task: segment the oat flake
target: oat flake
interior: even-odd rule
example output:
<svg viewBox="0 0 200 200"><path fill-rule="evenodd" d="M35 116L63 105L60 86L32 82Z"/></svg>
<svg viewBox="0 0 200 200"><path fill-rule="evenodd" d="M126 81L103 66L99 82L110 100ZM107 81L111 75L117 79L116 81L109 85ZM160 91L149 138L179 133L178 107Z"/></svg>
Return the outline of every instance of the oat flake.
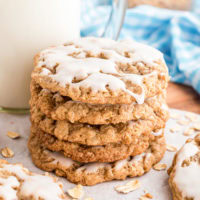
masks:
<svg viewBox="0 0 200 200"><path fill-rule="evenodd" d="M2 156L6 158L10 158L14 156L14 153L10 148L6 147L2 149L1 152Z"/></svg>
<svg viewBox="0 0 200 200"><path fill-rule="evenodd" d="M71 189L70 189L67 191L68 193L72 198L79 199L83 196L84 193L82 185L78 184L80 185L78 185L75 187Z"/></svg>
<svg viewBox="0 0 200 200"><path fill-rule="evenodd" d="M20 137L20 135L18 133L9 131L7 132L7 136L11 138L11 139L15 139Z"/></svg>
<svg viewBox="0 0 200 200"><path fill-rule="evenodd" d="M139 180L135 180L131 181L125 184L126 185L116 186L115 189L117 192L126 194L135 190L139 188L140 188L141 184L140 184Z"/></svg>

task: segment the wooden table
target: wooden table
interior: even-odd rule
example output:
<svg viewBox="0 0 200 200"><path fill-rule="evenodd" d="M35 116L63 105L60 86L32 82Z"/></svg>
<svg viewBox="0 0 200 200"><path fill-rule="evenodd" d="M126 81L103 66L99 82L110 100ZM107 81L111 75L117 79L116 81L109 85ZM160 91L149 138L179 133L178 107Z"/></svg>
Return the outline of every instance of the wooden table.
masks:
<svg viewBox="0 0 200 200"><path fill-rule="evenodd" d="M173 83L169 83L168 89L167 102L169 107L192 112L199 113L200 115L200 96L195 90L188 86L181 85Z"/></svg>

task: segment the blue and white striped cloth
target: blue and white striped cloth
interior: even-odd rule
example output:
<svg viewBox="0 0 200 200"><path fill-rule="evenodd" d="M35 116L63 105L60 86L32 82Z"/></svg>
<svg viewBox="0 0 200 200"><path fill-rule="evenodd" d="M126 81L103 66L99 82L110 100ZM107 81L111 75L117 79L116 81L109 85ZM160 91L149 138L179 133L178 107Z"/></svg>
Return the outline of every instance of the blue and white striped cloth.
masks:
<svg viewBox="0 0 200 200"><path fill-rule="evenodd" d="M164 53L165 59L168 66L172 81L192 85L200 94L200 0L196 0L193 11L192 12L180 11L175 11L147 6L141 6L127 10L124 24L120 34L120 38L131 38L143 43L145 43L155 47ZM111 0L83 0L84 4L82 7L82 21L81 36L89 36L87 35L99 36L102 34L110 13L111 7Z"/></svg>

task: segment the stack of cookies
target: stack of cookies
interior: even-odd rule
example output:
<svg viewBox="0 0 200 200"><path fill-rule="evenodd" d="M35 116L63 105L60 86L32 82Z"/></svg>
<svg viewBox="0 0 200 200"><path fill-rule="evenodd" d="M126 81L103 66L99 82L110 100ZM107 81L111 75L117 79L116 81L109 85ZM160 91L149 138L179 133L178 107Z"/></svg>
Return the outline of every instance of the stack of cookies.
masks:
<svg viewBox="0 0 200 200"><path fill-rule="evenodd" d="M31 92L31 134L29 140L29 149L31 153L32 159L36 166L46 171L53 171L59 176L63 176L75 183L79 183L85 185L93 185L102 182L129 177L139 176L150 170L153 165L161 160L165 152L165 141L163 130L168 119L168 108L166 104L166 88L169 80L168 71L162 55L159 51L151 47L129 40L117 42L109 39L88 37L68 42L63 45L49 48L39 53L35 58L35 67L32 73Z"/></svg>

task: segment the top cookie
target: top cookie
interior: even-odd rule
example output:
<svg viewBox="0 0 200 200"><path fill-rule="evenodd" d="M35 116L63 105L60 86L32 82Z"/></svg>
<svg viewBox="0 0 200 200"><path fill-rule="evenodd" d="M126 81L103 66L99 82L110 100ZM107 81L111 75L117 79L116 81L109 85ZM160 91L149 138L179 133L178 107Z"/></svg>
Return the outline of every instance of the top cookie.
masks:
<svg viewBox="0 0 200 200"><path fill-rule="evenodd" d="M172 166L168 171L170 175L169 182L170 186L172 190L174 200L199 200L200 198L200 145L200 134L198 134L193 140L189 139L176 155L173 162Z"/></svg>
<svg viewBox="0 0 200 200"><path fill-rule="evenodd" d="M146 98L154 96L167 86L168 78L168 72L162 53L152 47L130 40L117 42L109 39L88 37L86 38L81 38L56 47L52 47L41 52L35 56L35 66L32 77L39 85L54 92L58 92L62 95L71 97L74 101L80 101L88 103L94 103L103 104L107 103L112 104L128 104L135 102L142 104Z"/></svg>

